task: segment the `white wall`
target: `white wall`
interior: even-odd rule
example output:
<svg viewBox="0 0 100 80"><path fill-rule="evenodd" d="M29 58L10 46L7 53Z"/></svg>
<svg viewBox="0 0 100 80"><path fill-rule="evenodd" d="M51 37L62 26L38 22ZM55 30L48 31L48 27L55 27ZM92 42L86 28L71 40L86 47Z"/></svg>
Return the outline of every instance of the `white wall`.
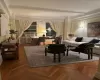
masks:
<svg viewBox="0 0 100 80"><path fill-rule="evenodd" d="M72 22L72 27L71 32L78 36L84 36L82 37L87 36L87 29L88 23L95 22L100 22L100 16L96 16L96 14L94 18L94 16L86 17L88 18L85 17L84 19L84 17L80 19L73 19Z"/></svg>
<svg viewBox="0 0 100 80"><path fill-rule="evenodd" d="M78 28L75 32L75 36L82 37L86 37L87 35L87 28Z"/></svg>
<svg viewBox="0 0 100 80"><path fill-rule="evenodd" d="M86 37L87 35L87 23L84 21L80 21L82 22L79 22L77 27L79 27L75 30L75 34L74 32L75 36L82 37Z"/></svg>
<svg viewBox="0 0 100 80"><path fill-rule="evenodd" d="M3 14L1 14L1 36L4 36L9 34L9 29L8 25L9 21L5 15Z"/></svg>
<svg viewBox="0 0 100 80"><path fill-rule="evenodd" d="M7 25L8 25L9 17L10 16L10 13L6 4L4 0L0 0L0 6L3 12L5 13L2 15L0 23L1 23L1 26L0 27L3 28L3 31L2 30L0 31L1 35L5 35L5 36L0 36L0 42L3 41L8 37L8 35L6 31L7 31L7 30L9 27ZM2 58L0 53L0 66L2 62ZM5 35L6 33L7 35ZM4 29L6 29L4 30ZM2 21L2 22L1 21ZM2 26L2 27L1 26ZM5 28L6 27L6 28ZM2 31L2 32L1 31ZM5 32L5 33L4 32ZM4 33L4 34L3 34Z"/></svg>

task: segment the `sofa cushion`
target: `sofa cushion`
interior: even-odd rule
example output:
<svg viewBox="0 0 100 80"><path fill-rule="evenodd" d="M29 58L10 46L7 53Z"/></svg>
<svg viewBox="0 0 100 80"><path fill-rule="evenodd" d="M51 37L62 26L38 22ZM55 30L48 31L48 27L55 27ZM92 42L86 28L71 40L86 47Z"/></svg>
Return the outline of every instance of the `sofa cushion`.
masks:
<svg viewBox="0 0 100 80"><path fill-rule="evenodd" d="M98 43L100 40L96 39L92 39L89 43Z"/></svg>
<svg viewBox="0 0 100 80"><path fill-rule="evenodd" d="M81 42L83 38L84 37L78 37L74 40L77 42Z"/></svg>
<svg viewBox="0 0 100 80"><path fill-rule="evenodd" d="M73 37L69 40L71 41L75 41L76 37Z"/></svg>
<svg viewBox="0 0 100 80"><path fill-rule="evenodd" d="M93 39L95 38L93 37L83 37L82 43L83 42L89 42Z"/></svg>

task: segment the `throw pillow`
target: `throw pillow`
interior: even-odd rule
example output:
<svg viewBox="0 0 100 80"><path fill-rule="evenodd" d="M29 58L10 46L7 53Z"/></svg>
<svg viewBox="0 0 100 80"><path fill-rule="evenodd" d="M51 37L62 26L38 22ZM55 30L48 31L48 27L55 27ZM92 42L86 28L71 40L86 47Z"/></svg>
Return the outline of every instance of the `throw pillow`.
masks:
<svg viewBox="0 0 100 80"><path fill-rule="evenodd" d="M81 42L83 38L84 37L78 37L74 40L77 42Z"/></svg>
<svg viewBox="0 0 100 80"><path fill-rule="evenodd" d="M98 43L100 40L96 39L92 39L89 43Z"/></svg>

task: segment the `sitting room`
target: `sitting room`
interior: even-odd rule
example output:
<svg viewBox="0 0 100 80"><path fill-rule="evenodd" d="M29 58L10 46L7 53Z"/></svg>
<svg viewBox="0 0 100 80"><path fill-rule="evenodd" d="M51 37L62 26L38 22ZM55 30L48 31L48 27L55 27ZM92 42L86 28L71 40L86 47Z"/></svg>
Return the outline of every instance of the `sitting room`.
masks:
<svg viewBox="0 0 100 80"><path fill-rule="evenodd" d="M100 53L100 2L99 0L57 0L59 1L53 0L48 0L50 1L45 0L41 1L42 0L1 0L0 3L0 56L0 80L99 80L100 78L100 59L99 61Z"/></svg>

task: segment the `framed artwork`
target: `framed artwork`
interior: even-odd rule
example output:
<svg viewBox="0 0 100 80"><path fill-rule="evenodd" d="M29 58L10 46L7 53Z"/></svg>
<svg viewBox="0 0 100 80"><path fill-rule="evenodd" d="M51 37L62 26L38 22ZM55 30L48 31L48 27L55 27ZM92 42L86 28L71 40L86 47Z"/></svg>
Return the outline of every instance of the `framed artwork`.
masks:
<svg viewBox="0 0 100 80"><path fill-rule="evenodd" d="M91 22L93 23L88 23L87 30L87 36L90 37L96 37L100 36L100 22Z"/></svg>

